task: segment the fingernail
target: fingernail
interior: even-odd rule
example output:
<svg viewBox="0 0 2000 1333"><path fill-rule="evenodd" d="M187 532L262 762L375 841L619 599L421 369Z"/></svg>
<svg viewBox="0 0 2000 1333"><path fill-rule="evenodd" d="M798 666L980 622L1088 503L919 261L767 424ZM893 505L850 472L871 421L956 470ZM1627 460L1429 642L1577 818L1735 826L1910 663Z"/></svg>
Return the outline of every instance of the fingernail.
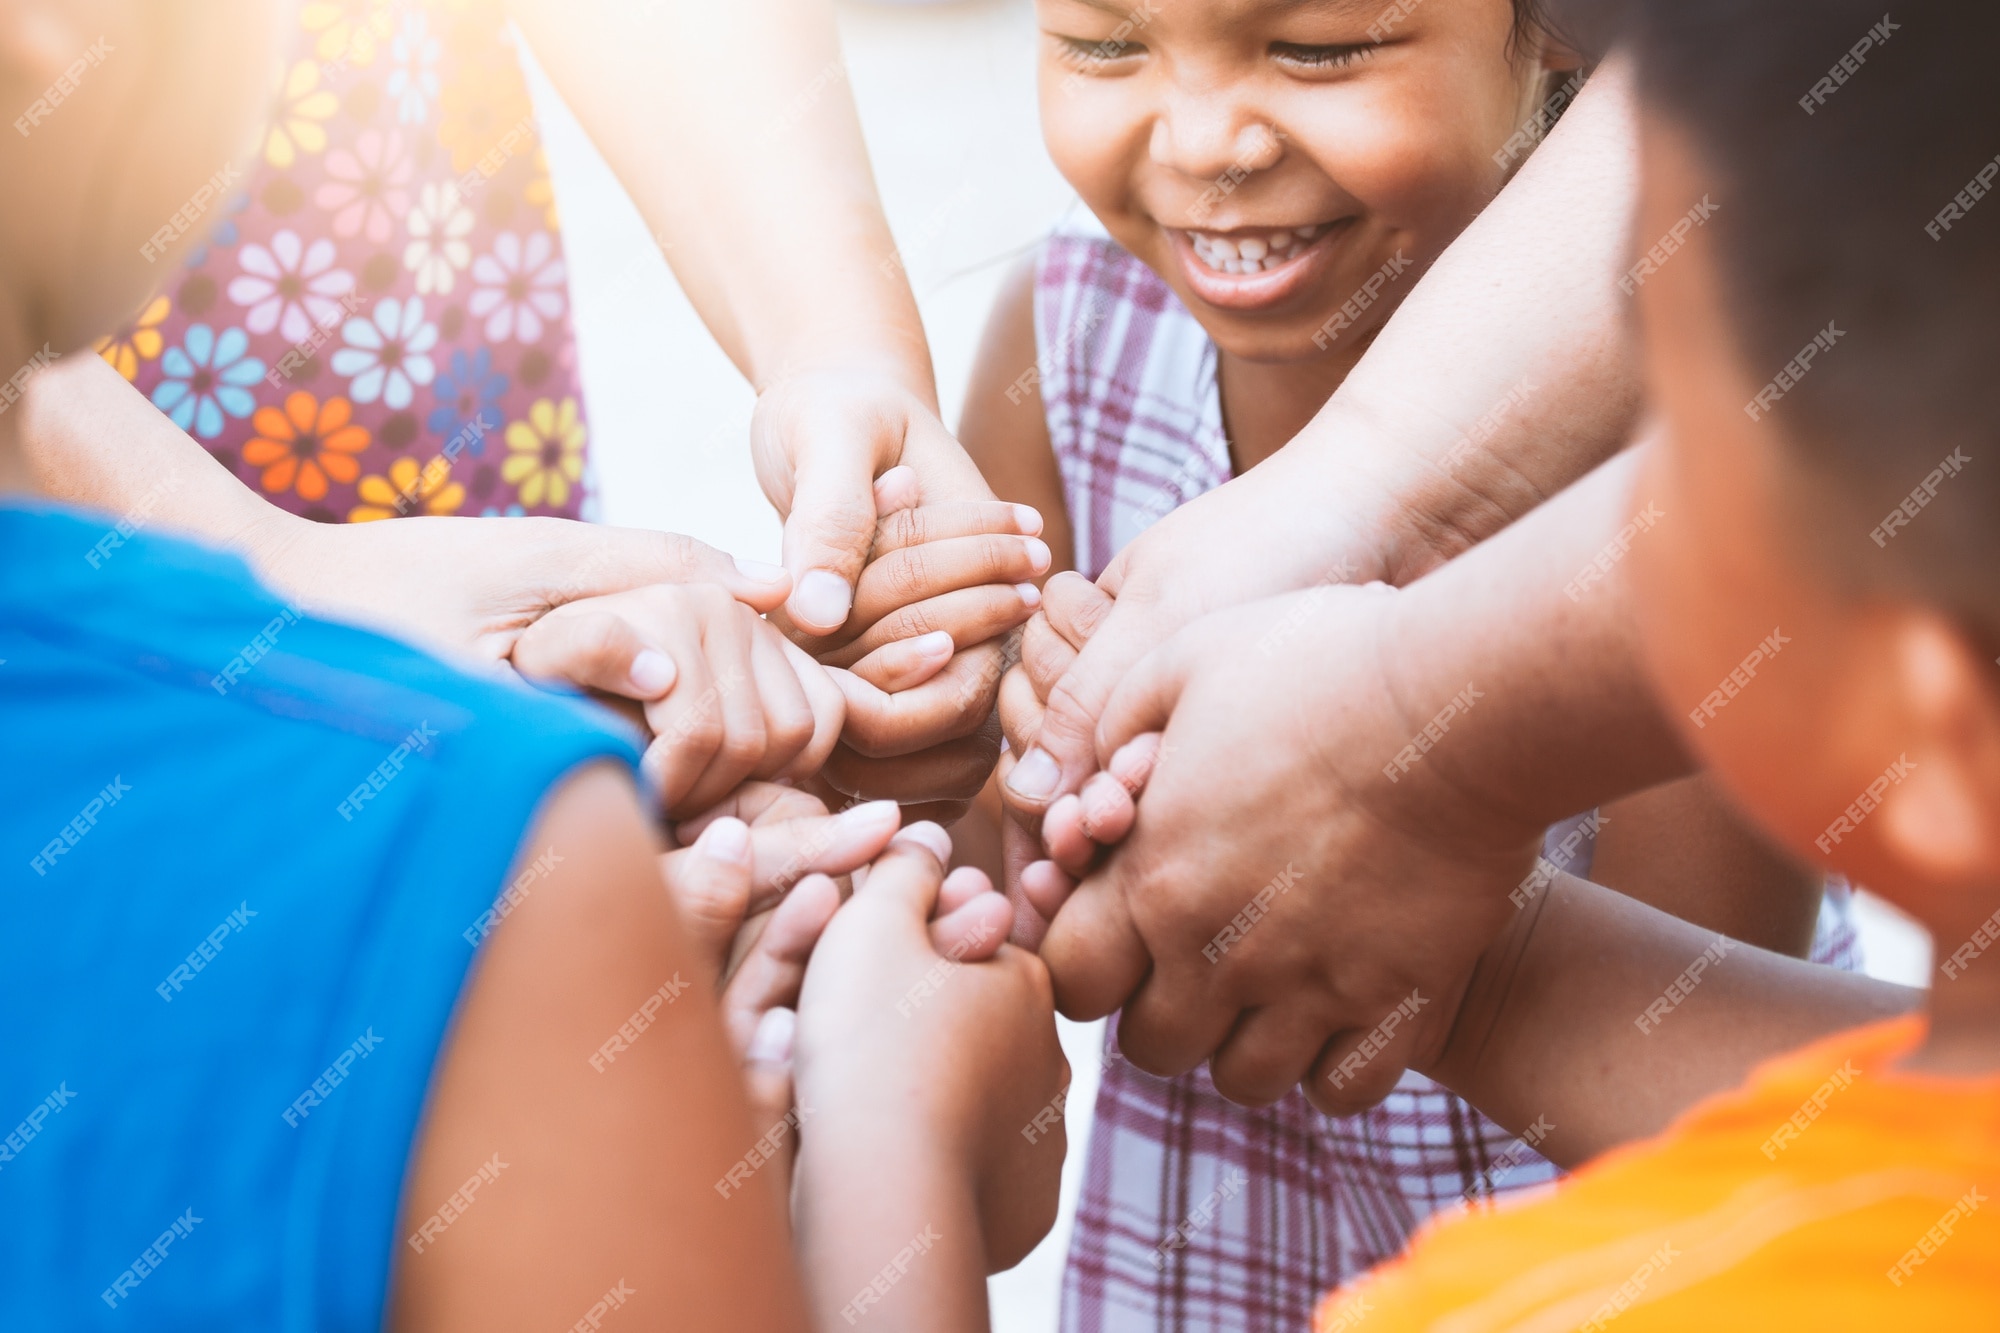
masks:
<svg viewBox="0 0 2000 1333"><path fill-rule="evenodd" d="M1049 546L1044 542L1036 538L1031 538L1026 544L1031 566L1034 572L1039 575L1046 572L1051 566L1052 556Z"/></svg>
<svg viewBox="0 0 2000 1333"><path fill-rule="evenodd" d="M1009 775L1008 786L1017 795L1024 799L1039 801L1053 794L1060 780L1060 768L1050 755L1037 746L1024 755Z"/></svg>
<svg viewBox="0 0 2000 1333"><path fill-rule="evenodd" d="M795 1043L796 1029L796 1012L786 1008L771 1008L761 1016L745 1053L745 1060L750 1063L785 1065L790 1063Z"/></svg>
<svg viewBox="0 0 2000 1333"><path fill-rule="evenodd" d="M901 813L899 804L892 800L876 800L852 806L840 812L836 817L849 824L867 826L886 822L892 825L900 823Z"/></svg>
<svg viewBox="0 0 2000 1333"><path fill-rule="evenodd" d="M652 649L644 649L634 657L628 672L631 684L645 698L656 698L666 692L673 684L677 674L674 661L664 654Z"/></svg>
<svg viewBox="0 0 2000 1333"><path fill-rule="evenodd" d="M1013 506L1016 516L1017 527L1022 534L1032 536L1038 535L1043 531L1044 521L1038 510L1031 506L1023 504L1017 504Z"/></svg>
<svg viewBox="0 0 2000 1333"><path fill-rule="evenodd" d="M952 841L949 834L939 825L930 821L919 821L904 828L898 832L892 842L913 842L931 852L940 864L948 864L952 854Z"/></svg>
<svg viewBox="0 0 2000 1333"><path fill-rule="evenodd" d="M1030 610L1038 609L1042 601L1041 589L1032 583L1021 583L1014 586L1025 607Z"/></svg>
<svg viewBox="0 0 2000 1333"><path fill-rule="evenodd" d="M757 582L768 583L777 582L785 578L786 572L782 566L770 563L740 558L734 560L737 569L743 576Z"/></svg>
<svg viewBox="0 0 2000 1333"><path fill-rule="evenodd" d="M919 657L926 660L949 658L955 650L954 640L948 631L934 631L910 640L911 650Z"/></svg>
<svg viewBox="0 0 2000 1333"><path fill-rule="evenodd" d="M734 817L725 817L716 820L705 829L695 844L697 851L715 861L741 866L750 864L750 834L747 825Z"/></svg>
<svg viewBox="0 0 2000 1333"><path fill-rule="evenodd" d="M811 626L833 629L844 623L852 606L852 591L845 579L828 570L814 569L804 574L790 600L795 617Z"/></svg>

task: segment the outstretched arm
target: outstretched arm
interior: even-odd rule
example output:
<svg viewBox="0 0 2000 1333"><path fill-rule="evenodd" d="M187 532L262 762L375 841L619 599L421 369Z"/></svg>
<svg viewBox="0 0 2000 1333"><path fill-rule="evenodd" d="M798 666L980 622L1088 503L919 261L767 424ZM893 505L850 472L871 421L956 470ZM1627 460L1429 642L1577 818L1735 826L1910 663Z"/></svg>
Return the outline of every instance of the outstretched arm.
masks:
<svg viewBox="0 0 2000 1333"><path fill-rule="evenodd" d="M761 395L752 435L760 483L786 520L785 560L797 583L788 608L794 622L812 634L830 634L845 621L876 517L869 485L898 461L918 468L925 502L991 499L978 473L938 420L930 356L918 312L879 202L828 3L823 0L664 0L639 6L577 5L560 0L510 0L510 8L540 59L635 201L704 322Z"/></svg>
<svg viewBox="0 0 2000 1333"><path fill-rule="evenodd" d="M1538 1127L1537 1151L1564 1166L1573 1166L1619 1144L1655 1133L1698 1099L1740 1083L1754 1064L1838 1030L1907 1012L1921 1005L1924 993L1736 943L1600 886L1560 874L1515 919L1483 957L1439 1057L1424 1070L1516 1133Z"/></svg>
<svg viewBox="0 0 2000 1333"><path fill-rule="evenodd" d="M1138 658L1197 617L1220 608L1328 582L1409 581L1518 518L1611 455L1631 437L1639 395L1638 361L1628 335L1626 299L1618 288L1636 191L1637 143L1629 70L1615 59L1603 65L1559 125L1508 186L1431 268L1320 414L1297 439L1245 476L1173 512L1124 550L1101 581L1118 602L1053 695L1035 747L1011 773L1005 792L1018 815L1033 821L1061 793L1074 792L1096 767L1093 732L1106 700Z"/></svg>

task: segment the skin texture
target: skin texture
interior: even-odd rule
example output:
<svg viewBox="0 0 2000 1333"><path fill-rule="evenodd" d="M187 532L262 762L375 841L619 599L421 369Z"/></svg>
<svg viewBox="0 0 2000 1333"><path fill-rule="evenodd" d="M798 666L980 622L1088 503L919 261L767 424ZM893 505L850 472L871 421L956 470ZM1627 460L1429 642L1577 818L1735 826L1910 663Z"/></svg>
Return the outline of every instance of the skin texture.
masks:
<svg viewBox="0 0 2000 1333"><path fill-rule="evenodd" d="M1041 124L1052 159L1117 242L1160 274L1221 349L1219 374L1239 471L1267 456L1301 430L1347 373L1396 303L1393 291L1335 337L1322 332L1330 316L1398 254L1416 272L1398 280L1404 292L1498 191L1509 172L1492 157L1545 97L1549 71L1581 63L1537 37L1513 48L1513 6L1500 0L1428 0L1376 41L1370 30L1383 13L1373 4L1276 5L1264 0L1158 0L1135 29L1121 5L1039 0ZM1288 291L1248 307L1209 291L1186 239L1187 228L1216 234L1319 225L1334 227Z"/></svg>
<svg viewBox="0 0 2000 1333"><path fill-rule="evenodd" d="M1794 641L1775 665L1791 664L1783 680L1740 693L1727 712L1689 740L1771 839L1797 856L1822 860L1819 841L1836 818L1894 762L1906 757L1915 768L1837 848L1836 867L1918 916L1948 956L2000 902L2000 688L1995 685L1986 630L1963 624L1926 602L1921 588L1859 581L1825 564L1799 537L1798 468L1780 416L1752 424L1742 409L1763 378L1738 352L1718 282L1713 238L1698 237L1642 296L1651 388L1670 431L1671 447L1653 461L1650 482L1687 517L1660 530L1661 541L1634 556L1647 650L1663 699L1699 701L1739 661L1750 626L1780 624ZM1930 1034L1911 1065L1943 1073L2000 1067L2000 969L1973 969L1933 989ZM1648 175L1641 214L1649 224L1667 216L1673 192L1705 178L1698 154L1668 125L1654 123L1647 130ZM1835 507L1832 520L1871 525Z"/></svg>
<svg viewBox="0 0 2000 1333"><path fill-rule="evenodd" d="M1057 795L1076 791L1096 769L1096 722L1117 683L1145 653L1205 612L1330 581L1407 583L1535 507L1628 441L1635 418L1638 380L1625 300L1616 285L1630 220L1635 151L1627 74L1615 60L1605 65L1514 179L1426 274L1305 432L1249 474L1172 512L1120 553L1099 582L1118 604L1029 729L1054 768L1034 760L1011 777L1004 791L1010 810L1032 829ZM1561 381L1548 381L1551 364L1567 368Z"/></svg>
<svg viewBox="0 0 2000 1333"><path fill-rule="evenodd" d="M833 882L800 871L855 868L888 834L887 809L859 813L826 838L822 815L793 803L772 826L748 829L749 863L725 854L737 813L763 816L749 792L706 830L710 845L667 862L668 889L687 903L763 902L797 880L756 938L721 955L716 911L692 935L661 882L663 850L626 776L593 764L552 790L515 856L529 860L548 843L565 848L549 888L527 898L488 938L439 1064L428 1113L408 1173L408 1218L414 1225L497 1149L509 1166L494 1191L455 1221L449 1240L410 1258L394 1277L392 1324L415 1330L569 1325L622 1279L652 1326L804 1329L810 1304L830 1310L870 1282L910 1231L877 1232L851 1202L867 1194L911 1202L949 1229L956 1259L913 1269L900 1289L910 1311L875 1328L974 1328L986 1255L1022 1252L1051 1217L1061 1153L1023 1160L1013 1111L1047 1104L1064 1075L1039 962L998 946L1007 909L977 873L944 880L948 842L934 825L910 829L866 900L867 923L841 928L827 897ZM184 177L249 144L275 46L269 6L231 0L70 5L47 0L0 0L0 97L22 105L100 34L122 54L99 68L89 90L34 136L0 140L0 169L15 186L0 217L0 364L19 365L46 342L63 352L84 345L137 299L146 279L124 257L188 196ZM711 1186L759 1137L717 1008L744 1019L797 987L806 940L831 915L854 958L826 955L812 1022L839 1039L799 1044L826 1118L825 1159L872 1162L865 1187L801 1194L814 1213L803 1256L813 1287L788 1263L780 1167L725 1200ZM931 972L959 954L952 984L924 1012L925 1042L911 1044L865 983ZM690 983L651 1029L601 1075L585 1058L678 968ZM0 414L0 487L34 492L17 411ZM1008 1098L990 1098L974 1049L1004 1057ZM847 1151L838 1124L899 1147L899 1153ZM455 608L479 623L508 618L474 597ZM918 1082L924 1099L880 1094ZM148 115L127 121L143 88ZM873 1024L876 1041L845 1039ZM840 984L858 963L862 985Z"/></svg>
<svg viewBox="0 0 2000 1333"><path fill-rule="evenodd" d="M1144 660L1114 695L1098 741L1106 765L1147 732L1166 733L1126 842L1061 905L1042 948L1066 1011L1086 1016L1126 1004L1120 1044L1141 1068L1178 1073L1206 1057L1224 1095L1255 1104L1299 1082L1323 1110L1356 1110L1384 1096L1411 1050L1401 1034L1356 1077L1330 1083L1328 1073L1414 991L1449 1011L1469 967L1503 926L1547 824L1600 801L1686 773L1688 757L1648 692L1618 563L1586 597L1571 599L1564 588L1619 531L1639 456L1622 457L1471 553L1405 589L1332 587L1257 603L1201 621ZM1240 939L1208 958L1226 926L1289 865L1299 876ZM1285 744L1244 745L1244 735L1286 737Z"/></svg>

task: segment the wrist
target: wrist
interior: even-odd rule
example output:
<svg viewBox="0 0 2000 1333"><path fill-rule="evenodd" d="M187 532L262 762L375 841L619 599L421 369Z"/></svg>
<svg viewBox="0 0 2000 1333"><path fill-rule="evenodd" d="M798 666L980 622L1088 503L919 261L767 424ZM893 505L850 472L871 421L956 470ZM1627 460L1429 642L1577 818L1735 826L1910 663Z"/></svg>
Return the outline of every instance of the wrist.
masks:
<svg viewBox="0 0 2000 1333"><path fill-rule="evenodd" d="M910 328L904 320L888 316L859 326L850 318L829 329L805 329L772 346L753 352L750 379L759 396L788 381L817 375L886 380L921 403L934 416L938 411L936 386L929 350L920 325Z"/></svg>

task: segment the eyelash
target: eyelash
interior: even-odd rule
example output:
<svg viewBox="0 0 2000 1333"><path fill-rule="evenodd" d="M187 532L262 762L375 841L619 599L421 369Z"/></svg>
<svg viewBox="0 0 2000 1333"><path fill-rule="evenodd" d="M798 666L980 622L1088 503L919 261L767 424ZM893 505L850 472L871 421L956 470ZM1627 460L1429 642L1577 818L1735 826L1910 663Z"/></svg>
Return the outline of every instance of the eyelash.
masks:
<svg viewBox="0 0 2000 1333"><path fill-rule="evenodd" d="M1129 41L1093 41L1065 36L1059 38L1070 55L1081 61L1107 64L1143 52L1145 48L1138 43Z"/></svg>
<svg viewBox="0 0 2000 1333"><path fill-rule="evenodd" d="M1357 45L1304 45L1288 43L1272 43L1271 52L1278 59L1317 70L1330 70L1350 67L1361 62L1371 54L1373 47Z"/></svg>

